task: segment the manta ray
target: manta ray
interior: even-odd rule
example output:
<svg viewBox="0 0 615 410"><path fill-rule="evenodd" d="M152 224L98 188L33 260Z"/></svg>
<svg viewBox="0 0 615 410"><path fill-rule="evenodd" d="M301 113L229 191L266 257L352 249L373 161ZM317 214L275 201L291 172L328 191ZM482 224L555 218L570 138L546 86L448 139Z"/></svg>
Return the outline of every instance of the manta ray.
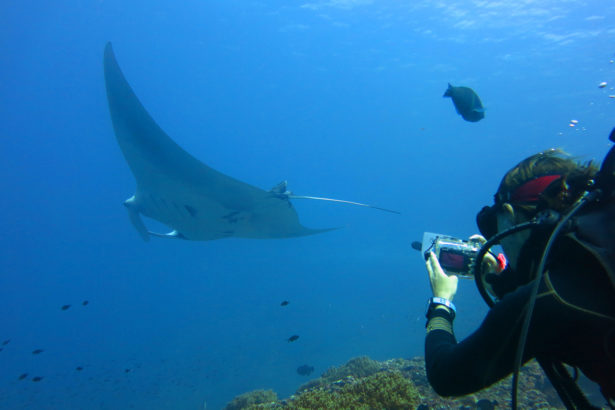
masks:
<svg viewBox="0 0 615 410"><path fill-rule="evenodd" d="M160 128L141 103L125 78L116 60L111 43L107 43L104 53L104 73L108 103L115 136L125 159L136 180L136 193L124 202L130 221L144 240L148 241L151 236L201 241L233 237L262 239L300 237L329 231L338 228L311 229L300 224L299 219L290 199L312 199L330 201L370 207L394 213L398 212L361 203L329 198L295 195L287 189L287 182L283 181L267 191L230 177L206 165L180 147ZM167 233L149 232L142 219L142 215L160 222L172 229Z"/></svg>

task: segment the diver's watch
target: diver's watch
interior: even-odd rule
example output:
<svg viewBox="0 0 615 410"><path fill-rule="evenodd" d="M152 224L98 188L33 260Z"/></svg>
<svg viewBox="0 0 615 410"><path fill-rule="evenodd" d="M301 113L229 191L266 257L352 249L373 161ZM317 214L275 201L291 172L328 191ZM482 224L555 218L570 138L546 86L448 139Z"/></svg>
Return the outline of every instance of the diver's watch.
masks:
<svg viewBox="0 0 615 410"><path fill-rule="evenodd" d="M449 300L444 298L438 297L433 297L428 300L428 305L427 309L426 316L429 319L433 311L437 305L442 305L447 307L449 312L451 316L451 320L455 318L456 312L456 308L454 304Z"/></svg>

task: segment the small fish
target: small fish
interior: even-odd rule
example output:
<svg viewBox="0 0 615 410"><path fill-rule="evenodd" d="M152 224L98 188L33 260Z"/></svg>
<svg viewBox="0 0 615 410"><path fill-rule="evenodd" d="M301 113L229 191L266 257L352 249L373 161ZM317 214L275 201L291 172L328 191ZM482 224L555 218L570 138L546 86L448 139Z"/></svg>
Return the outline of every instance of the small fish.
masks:
<svg viewBox="0 0 615 410"><path fill-rule="evenodd" d="M3 349L4 348L0 348L0 353Z"/></svg>
<svg viewBox="0 0 615 410"><path fill-rule="evenodd" d="M289 301L285 300L281 302L280 305L281 306L287 306L289 303Z"/></svg>
<svg viewBox="0 0 615 410"><path fill-rule="evenodd" d="M32 351L33 356L34 355L37 355L45 351L42 349L36 349Z"/></svg>
<svg viewBox="0 0 615 410"><path fill-rule="evenodd" d="M74 369L77 371L82 371L83 369L83 367L79 366L78 366Z"/></svg>
<svg viewBox="0 0 615 410"><path fill-rule="evenodd" d="M32 378L32 381L35 382L39 382L44 378L40 376L36 376Z"/></svg>
<svg viewBox="0 0 615 410"><path fill-rule="evenodd" d="M464 120L471 122L477 122L484 118L484 113L485 111L479 97L471 88L465 87L454 87L449 82L448 87L443 96L451 98L458 114L462 116Z"/></svg>
<svg viewBox="0 0 615 410"><path fill-rule="evenodd" d="M129 368L127 368L123 371L126 373L132 372L131 371L131 369Z"/></svg>
<svg viewBox="0 0 615 410"><path fill-rule="evenodd" d="M61 310L65 311L66 310L67 310L72 306L69 304L65 305L64 304L61 308Z"/></svg>
<svg viewBox="0 0 615 410"><path fill-rule="evenodd" d="M421 251L422 249L422 243L418 241L413 241L411 245L412 248L418 251Z"/></svg>
<svg viewBox="0 0 615 410"><path fill-rule="evenodd" d="M2 346L5 346L9 344L11 339L7 339L8 340L5 340L2 342Z"/></svg>
<svg viewBox="0 0 615 410"><path fill-rule="evenodd" d="M299 337L298 335L293 335L286 340L289 342L293 342L300 338Z"/></svg>
<svg viewBox="0 0 615 410"><path fill-rule="evenodd" d="M605 88L607 86L607 82L602 82L597 86L600 88Z"/></svg>
<svg viewBox="0 0 615 410"><path fill-rule="evenodd" d="M24 380L26 377L27 379L28 373L24 373L22 374L18 377L18 380Z"/></svg>
<svg viewBox="0 0 615 410"><path fill-rule="evenodd" d="M89 301L88 300L84 300L82 303L83 306L87 306L89 303Z"/></svg>
<svg viewBox="0 0 615 410"><path fill-rule="evenodd" d="M314 371L314 367L306 364L303 365L298 367L296 370L298 374L304 376L308 376Z"/></svg>

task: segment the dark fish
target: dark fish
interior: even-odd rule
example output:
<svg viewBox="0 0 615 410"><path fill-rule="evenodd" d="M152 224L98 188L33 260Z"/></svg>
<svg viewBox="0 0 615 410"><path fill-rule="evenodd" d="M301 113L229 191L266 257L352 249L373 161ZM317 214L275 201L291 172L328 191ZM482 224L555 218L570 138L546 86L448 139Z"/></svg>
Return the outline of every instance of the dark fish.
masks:
<svg viewBox="0 0 615 410"><path fill-rule="evenodd" d="M131 371L131 369L129 368L127 368L123 371L126 373L132 372Z"/></svg>
<svg viewBox="0 0 615 410"><path fill-rule="evenodd" d="M289 301L285 300L281 302L280 305L281 306L287 306L289 303Z"/></svg>
<svg viewBox="0 0 615 410"><path fill-rule="evenodd" d="M78 371L82 371L83 369L83 367L79 366L77 366L75 370Z"/></svg>
<svg viewBox="0 0 615 410"><path fill-rule="evenodd" d="M72 306L69 304L65 305L64 304L61 308L62 311L63 309L63 311L68 309Z"/></svg>
<svg viewBox="0 0 615 410"><path fill-rule="evenodd" d="M0 353L3 349L4 348L0 348Z"/></svg>
<svg viewBox="0 0 615 410"><path fill-rule="evenodd" d="M41 353L45 351L42 349L36 349L32 351L32 354L36 355Z"/></svg>
<svg viewBox="0 0 615 410"><path fill-rule="evenodd" d="M89 303L89 301L88 300L84 300L82 303L83 306L87 306Z"/></svg>
<svg viewBox="0 0 615 410"><path fill-rule="evenodd" d="M422 249L422 243L417 241L413 241L411 245L412 248L418 251L421 251Z"/></svg>
<svg viewBox="0 0 615 410"><path fill-rule="evenodd" d="M462 116L464 120L471 122L476 122L484 118L484 109L479 97L471 88L465 87L454 87L449 82L448 87L443 96L444 97L451 97L457 113Z"/></svg>
<svg viewBox="0 0 615 410"><path fill-rule="evenodd" d="M36 376L32 378L32 381L35 382L39 382L44 378L40 376Z"/></svg>
<svg viewBox="0 0 615 410"><path fill-rule="evenodd" d="M304 376L308 376L314 371L314 367L306 364L303 365L298 367L296 370L298 374Z"/></svg>
<svg viewBox="0 0 615 410"><path fill-rule="evenodd" d="M296 341L299 337L298 335L293 335L287 339L288 342L292 342Z"/></svg>
<svg viewBox="0 0 615 410"><path fill-rule="evenodd" d="M9 344L10 340L11 339L6 339L8 340L4 340L2 343L2 346L5 346Z"/></svg>
<svg viewBox="0 0 615 410"><path fill-rule="evenodd" d="M23 379L27 378L28 374L26 373L21 374L18 378L18 380L25 380Z"/></svg>

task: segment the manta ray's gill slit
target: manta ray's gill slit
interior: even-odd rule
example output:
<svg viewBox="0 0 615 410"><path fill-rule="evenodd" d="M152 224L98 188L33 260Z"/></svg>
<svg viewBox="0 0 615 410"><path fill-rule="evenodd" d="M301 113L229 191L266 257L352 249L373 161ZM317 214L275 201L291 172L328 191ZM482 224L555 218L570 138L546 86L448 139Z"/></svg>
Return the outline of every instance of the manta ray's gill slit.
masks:
<svg viewBox="0 0 615 410"><path fill-rule="evenodd" d="M230 221L230 220L235 219L235 220L238 218L236 218L239 213L238 211L233 211L223 216L222 217L222 218L227 220Z"/></svg>
<svg viewBox="0 0 615 410"><path fill-rule="evenodd" d="M150 194L150 199L153 206L159 211L161 211L163 207L161 205L161 198L158 197L152 194Z"/></svg>
<svg viewBox="0 0 615 410"><path fill-rule="evenodd" d="M226 221L231 224L235 224L242 219L246 218L242 217L239 211L233 211L229 213L221 217Z"/></svg>
<svg viewBox="0 0 615 410"><path fill-rule="evenodd" d="M157 196L153 194L150 194L149 197L150 208L156 212L162 215L167 215L169 216L175 214L179 214L183 217L186 215L181 211L181 207L178 213L177 206L173 207L169 204L174 204L174 201L170 200L167 200L161 196Z"/></svg>
<svg viewBox="0 0 615 410"><path fill-rule="evenodd" d="M197 212L195 208L185 204L184 207L193 218L196 217Z"/></svg>

